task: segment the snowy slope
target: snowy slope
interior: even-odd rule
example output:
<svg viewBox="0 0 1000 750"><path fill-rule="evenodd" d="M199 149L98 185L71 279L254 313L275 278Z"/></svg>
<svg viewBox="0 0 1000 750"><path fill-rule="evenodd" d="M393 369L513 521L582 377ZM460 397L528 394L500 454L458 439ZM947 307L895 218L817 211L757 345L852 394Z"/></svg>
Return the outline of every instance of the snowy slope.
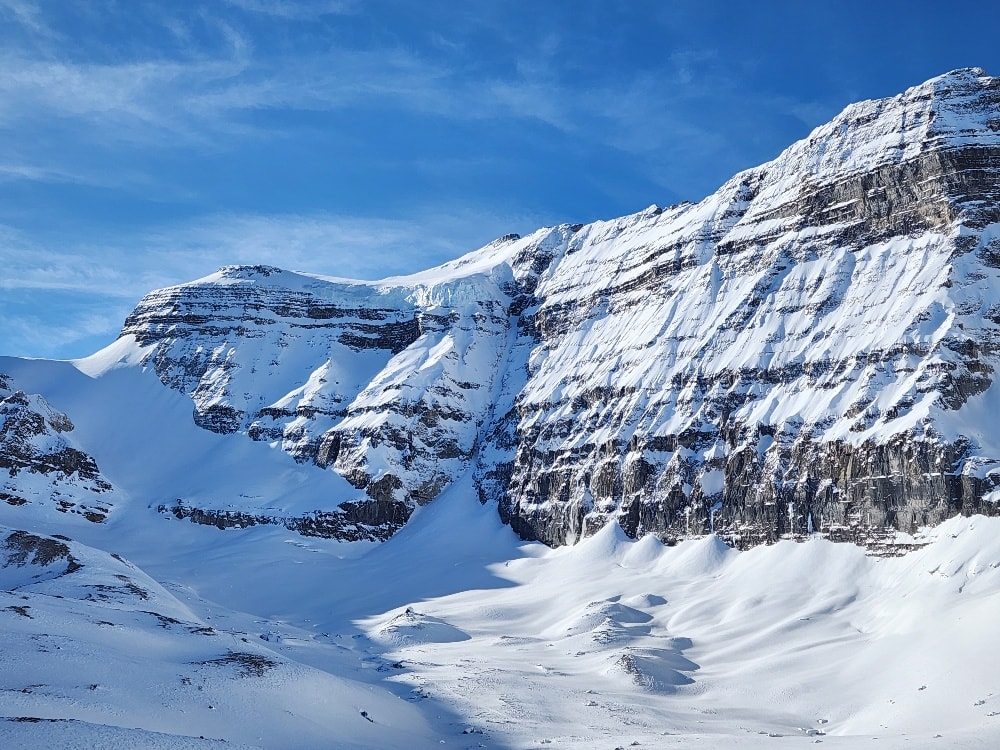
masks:
<svg viewBox="0 0 1000 750"><path fill-rule="evenodd" d="M192 421L190 402L180 394L162 387L154 373L126 365L115 367L105 362L101 377L89 377L71 363L0 358L1 368L44 389L51 402L60 405L75 422L74 439L91 452L105 479L143 508L163 508L187 516L191 509L214 509L219 517L203 521L228 527L258 523L289 526L305 533L318 533L316 529L336 529L342 538L364 541L374 538L369 528L348 518L336 503L362 494L336 474L313 465L298 465L291 456L241 436L235 439L203 430ZM17 515L12 523L21 518L35 520L36 516ZM20 482L20 474L9 481Z"/></svg>
<svg viewBox="0 0 1000 750"><path fill-rule="evenodd" d="M827 747L991 748L1000 740L1000 695L991 631L1000 613L1000 520L960 517L923 535L918 549L901 558L871 558L857 547L816 538L736 552L713 536L665 547L652 536L632 541L614 524L575 546L554 549L520 541L475 499L468 483L451 488L388 541L362 550L269 527L225 531L167 518L150 534L150 517L133 510L106 525L82 525L87 544L38 536L34 547L4 531L0 617L5 635L0 654L0 740L7 746L215 747L221 741L249 747L570 747L690 747L773 747L777 737L798 747L820 738ZM47 563L32 558L35 547L57 552ZM117 559L94 548L97 543L116 551Z"/></svg>
<svg viewBox="0 0 1000 750"><path fill-rule="evenodd" d="M328 747L332 737L339 747L431 746L429 730L419 713L382 688L335 674L352 672L352 660L338 669L319 670L279 654L259 637L199 616L126 560L63 539L0 528L0 619L4 632L2 684L0 690L0 739L6 747L216 747L224 741L250 747L287 748ZM379 717L378 726L360 712Z"/></svg>

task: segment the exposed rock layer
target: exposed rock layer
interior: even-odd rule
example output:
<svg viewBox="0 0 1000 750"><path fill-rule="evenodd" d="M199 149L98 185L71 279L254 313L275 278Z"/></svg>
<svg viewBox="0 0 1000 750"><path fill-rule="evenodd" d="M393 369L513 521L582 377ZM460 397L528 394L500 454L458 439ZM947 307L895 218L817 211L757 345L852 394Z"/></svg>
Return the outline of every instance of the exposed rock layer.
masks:
<svg viewBox="0 0 1000 750"><path fill-rule="evenodd" d="M41 396L15 389L10 377L0 373L0 501L14 507L37 504L62 512L79 515L92 522L99 523L105 520L112 507L111 497L102 497L114 488L101 473L94 458L71 443L69 435L74 429L74 424L67 415L56 410Z"/></svg>
<svg viewBox="0 0 1000 750"><path fill-rule="evenodd" d="M377 282L346 282L258 267L230 267L198 282L150 293L127 320L122 335L133 336L163 383L192 396L195 422L208 429L275 443L298 459L336 470L367 496L336 510L380 539L400 527L415 506L433 499L459 474L472 470L481 501L497 503L502 518L524 537L562 545L614 519L631 535L652 531L666 538L715 530L744 545L817 530L842 539L866 530L912 529L959 512L996 512L1000 437L990 419L1000 338L1000 82L976 69L953 72L890 99L856 104L769 163L736 176L703 201L587 225L568 225L504 239L426 274Z"/></svg>

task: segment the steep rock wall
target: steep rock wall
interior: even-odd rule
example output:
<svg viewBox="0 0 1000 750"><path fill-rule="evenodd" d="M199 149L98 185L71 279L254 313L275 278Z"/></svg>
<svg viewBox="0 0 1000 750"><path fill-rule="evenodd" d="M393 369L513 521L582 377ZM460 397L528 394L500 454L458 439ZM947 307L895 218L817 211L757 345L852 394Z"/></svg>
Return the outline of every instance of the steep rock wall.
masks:
<svg viewBox="0 0 1000 750"><path fill-rule="evenodd" d="M554 273L539 286L525 329L534 341L527 377L494 439L498 461L480 470L484 497L500 495L500 514L524 536L560 545L615 518L631 535L651 530L665 537L716 530L749 544L811 529L835 532L862 526L911 529L958 512L992 512L998 453L982 416L997 364L997 237L1000 218L1000 146L994 124L1000 109L1000 82L977 71L959 71L889 100L857 104L768 165L740 174L703 202L592 225L575 235Z"/></svg>

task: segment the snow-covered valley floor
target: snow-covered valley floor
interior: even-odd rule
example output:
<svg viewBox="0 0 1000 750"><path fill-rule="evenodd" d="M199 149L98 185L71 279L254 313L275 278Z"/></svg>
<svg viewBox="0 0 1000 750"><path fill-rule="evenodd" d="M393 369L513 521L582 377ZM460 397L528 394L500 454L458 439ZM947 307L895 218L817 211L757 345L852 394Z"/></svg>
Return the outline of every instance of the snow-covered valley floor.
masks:
<svg viewBox="0 0 1000 750"><path fill-rule="evenodd" d="M4 747L183 747L250 746L273 748L386 747L785 747L821 741L831 747L996 747L1000 742L1000 665L995 628L1000 621L1000 520L957 518L926 535L927 546L899 559L873 559L856 547L814 540L736 552L710 537L667 548L651 537L632 542L612 526L574 547L555 550L521 542L457 486L388 543L359 550L266 528L224 531L160 517L155 536L135 518L89 532L88 543L65 542L79 569L63 574L67 559L4 566L0 610L3 643L0 658L0 740ZM95 549L100 540L121 559Z"/></svg>

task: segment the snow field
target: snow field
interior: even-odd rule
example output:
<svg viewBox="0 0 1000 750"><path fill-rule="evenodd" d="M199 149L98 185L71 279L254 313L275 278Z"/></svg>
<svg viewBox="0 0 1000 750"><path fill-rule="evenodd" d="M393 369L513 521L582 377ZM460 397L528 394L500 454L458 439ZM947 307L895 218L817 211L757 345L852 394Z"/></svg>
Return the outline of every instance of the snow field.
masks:
<svg viewBox="0 0 1000 750"><path fill-rule="evenodd" d="M81 567L67 574L64 560L1 567L0 716L59 721L0 721L0 742L24 747L109 741L120 747L213 747L218 741L263 748L388 747L558 747L647 746L767 747L823 741L828 747L993 747L1000 739L1000 659L991 645L1000 607L1000 520L959 517L915 540L925 545L900 558L871 558L858 548L814 539L737 552L711 536L666 547L651 536L631 541L613 524L573 547L554 549L520 541L499 522L494 508L479 505L466 476L384 544L347 544L296 536L276 526L222 531L157 514L132 498L100 526L71 517L35 519L37 527L75 539L63 542ZM8 528L33 517L24 508L0 508ZM221 476L202 490L222 493L234 478Z"/></svg>

